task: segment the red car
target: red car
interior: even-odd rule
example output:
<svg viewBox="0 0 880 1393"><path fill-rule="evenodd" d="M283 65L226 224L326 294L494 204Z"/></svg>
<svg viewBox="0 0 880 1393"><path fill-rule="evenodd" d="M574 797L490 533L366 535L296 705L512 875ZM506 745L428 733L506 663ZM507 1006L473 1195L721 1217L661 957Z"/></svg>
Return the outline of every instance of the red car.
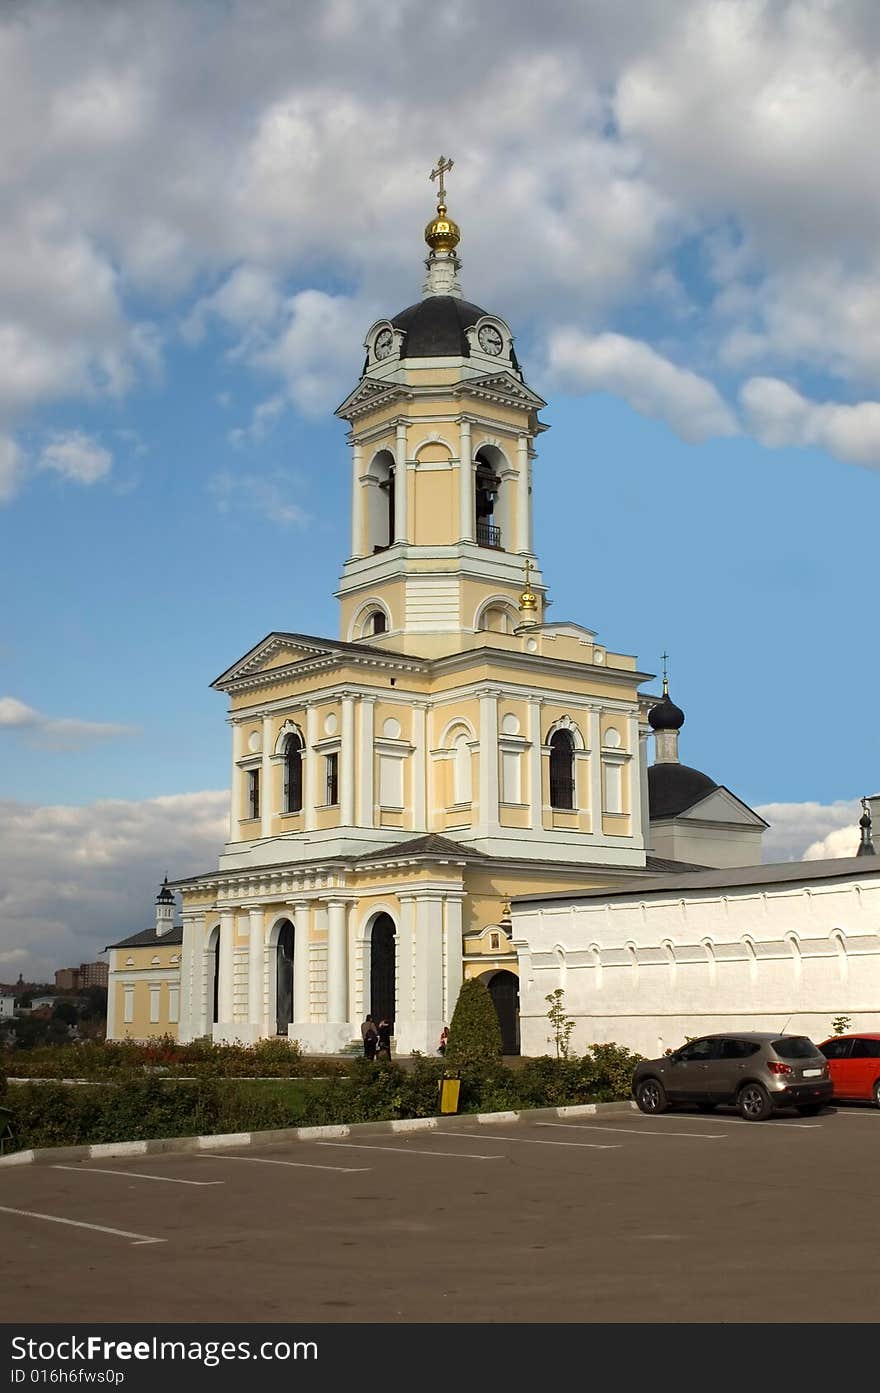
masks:
<svg viewBox="0 0 880 1393"><path fill-rule="evenodd" d="M819 1045L819 1049L828 1061L829 1070L834 1089L834 1098L871 1101L880 1109L880 1033L860 1033L832 1037Z"/></svg>

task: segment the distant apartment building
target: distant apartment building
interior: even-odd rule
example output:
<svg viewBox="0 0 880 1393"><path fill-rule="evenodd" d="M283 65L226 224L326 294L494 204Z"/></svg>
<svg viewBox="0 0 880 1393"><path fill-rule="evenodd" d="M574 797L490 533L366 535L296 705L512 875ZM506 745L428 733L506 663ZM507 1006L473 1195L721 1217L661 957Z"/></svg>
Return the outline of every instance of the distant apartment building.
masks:
<svg viewBox="0 0 880 1393"><path fill-rule="evenodd" d="M8 1018L12 1018L14 1015L15 997L11 995L0 995L0 1019Z"/></svg>
<svg viewBox="0 0 880 1393"><path fill-rule="evenodd" d="M92 987L98 986L106 988L108 984L109 963L105 962L82 963L76 968L68 968L60 969L55 972L55 983L56 989L66 991L82 991Z"/></svg>

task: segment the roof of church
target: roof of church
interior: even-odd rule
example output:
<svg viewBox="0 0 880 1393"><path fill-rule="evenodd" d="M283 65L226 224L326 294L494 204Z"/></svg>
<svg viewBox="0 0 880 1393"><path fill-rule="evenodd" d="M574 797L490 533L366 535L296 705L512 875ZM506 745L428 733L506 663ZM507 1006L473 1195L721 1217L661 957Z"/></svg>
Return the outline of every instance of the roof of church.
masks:
<svg viewBox="0 0 880 1393"><path fill-rule="evenodd" d="M617 897L629 895L644 896L706 890L722 890L782 884L880 875L880 858L852 857L825 860L775 863L760 865L693 870L683 875L659 876L652 880L633 879L602 888L518 895L514 897L514 903Z"/></svg>
<svg viewBox="0 0 880 1393"><path fill-rule="evenodd" d="M675 762L660 762L648 767L649 813L651 821L674 817L694 806L720 786L709 776L691 767Z"/></svg>
<svg viewBox="0 0 880 1393"><path fill-rule="evenodd" d="M158 937L155 927L148 928L118 942L105 946L104 952L111 948L121 948L157 945L162 944L181 945L183 940L183 925L177 925L167 932Z"/></svg>
<svg viewBox="0 0 880 1393"><path fill-rule="evenodd" d="M430 833L403 842L391 844L386 847L352 858L359 862L386 859L390 857L423 855L447 857L451 855L460 858L491 859L483 852L463 845L453 840L434 833Z"/></svg>
<svg viewBox="0 0 880 1393"><path fill-rule="evenodd" d="M394 316L390 323L407 333L402 352L403 357L450 357L469 356L470 350L465 331L488 313L479 306L454 296L430 295ZM511 356L514 366L518 366L512 351Z"/></svg>

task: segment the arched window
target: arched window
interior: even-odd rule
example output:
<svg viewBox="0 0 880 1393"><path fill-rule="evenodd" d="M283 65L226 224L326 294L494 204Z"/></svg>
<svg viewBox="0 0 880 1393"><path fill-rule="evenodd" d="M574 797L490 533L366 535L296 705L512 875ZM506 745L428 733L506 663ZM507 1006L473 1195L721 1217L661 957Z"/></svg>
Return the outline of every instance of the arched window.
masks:
<svg viewBox="0 0 880 1393"><path fill-rule="evenodd" d="M453 800L455 805L468 804L472 801L471 754L467 733L462 731L455 738L453 742Z"/></svg>
<svg viewBox="0 0 880 1393"><path fill-rule="evenodd" d="M373 635L384 634L387 630L387 622L385 613L380 610L376 610L370 617L370 621L371 631Z"/></svg>
<svg viewBox="0 0 880 1393"><path fill-rule="evenodd" d="M288 738L285 749L284 764L284 811L289 813L300 812L302 808L303 794L302 761L303 745L299 736L294 732Z"/></svg>
<svg viewBox="0 0 880 1393"><path fill-rule="evenodd" d="M475 504L476 538L478 545L499 549L503 548L501 530L495 515L495 511L501 480L496 471L495 462L492 456L491 447L485 447L478 451L475 460Z"/></svg>
<svg viewBox="0 0 880 1393"><path fill-rule="evenodd" d="M574 757L574 740L569 730L559 729L550 736L550 799L551 807L564 810L571 810L575 808Z"/></svg>
<svg viewBox="0 0 880 1393"><path fill-rule="evenodd" d="M393 454L387 449L379 451L373 458L368 469L369 481L367 499L367 526L369 550L375 553L392 545L395 539L394 527L395 509L395 463Z"/></svg>

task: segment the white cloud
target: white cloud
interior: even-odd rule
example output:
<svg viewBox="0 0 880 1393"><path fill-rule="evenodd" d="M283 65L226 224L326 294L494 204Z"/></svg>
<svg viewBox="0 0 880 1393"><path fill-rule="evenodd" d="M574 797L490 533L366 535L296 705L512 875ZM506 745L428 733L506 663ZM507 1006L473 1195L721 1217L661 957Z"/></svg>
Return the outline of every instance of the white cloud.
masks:
<svg viewBox="0 0 880 1393"><path fill-rule="evenodd" d="M227 835L228 793L211 791L140 801L107 800L80 807L64 806L39 807L0 801L0 960L27 978L50 979L55 968L92 960L105 946L153 924L156 887L165 873L180 877L215 868L218 852Z"/></svg>
<svg viewBox="0 0 880 1393"><path fill-rule="evenodd" d="M96 740L126 736L136 733L136 728L126 725L86 721L76 718L47 716L13 697L0 697L0 729L21 731L31 743L46 747L72 749Z"/></svg>
<svg viewBox="0 0 880 1393"><path fill-rule="evenodd" d="M55 471L64 478L86 485L91 485L106 477L111 471L113 460L112 453L90 437L78 431L71 431L64 434L55 434L40 456L40 468Z"/></svg>
<svg viewBox="0 0 880 1393"><path fill-rule="evenodd" d="M763 862L832 858L855 855L859 844L858 820L861 812L859 799L837 801L828 805L815 802L766 804L756 809L771 826L762 839Z"/></svg>
<svg viewBox="0 0 880 1393"><path fill-rule="evenodd" d="M841 460L873 467L880 467L880 401L866 401L850 405L830 402L814 403L777 378L756 377L748 380L741 389L740 399L745 419L749 428L763 444L773 447L788 446L818 446Z"/></svg>
<svg viewBox="0 0 880 1393"><path fill-rule="evenodd" d="M17 492L21 478L23 458L21 450L17 444L11 437L0 434L0 505L11 500Z"/></svg>
<svg viewBox="0 0 880 1393"><path fill-rule="evenodd" d="M254 513L267 520L283 526L305 526L310 520L310 516L292 496L300 486L296 479L281 472L253 474L222 471L211 480L210 489L219 512L226 514L246 512Z"/></svg>
<svg viewBox="0 0 880 1393"><path fill-rule="evenodd" d="M424 53L442 75L450 140L467 133L450 183L451 209L463 227L464 291L511 318L519 333L583 332L593 346L584 372L695 440L736 429L712 379L719 366L782 378L805 366L843 379L870 404L880 372L880 188L868 177L880 115L880 16L875 6L810 0L691 0L611 6L601 0L562 1L540 12L523 0L437 7L344 0L313 7L231 0L218 19L210 0L153 0L147 31L141 6L100 7L35 0L0 17L0 167L4 172L4 216L0 237L0 429L11 439L27 414L61 400L121 394L159 362L166 322L194 343L217 334L244 366L273 374L294 408L308 415L326 411L358 372L362 335L372 317L419 297L422 227L432 208L426 168L436 137L436 106L424 100ZM820 447L858 455L865 422L840 417L816 435ZM0 456L0 498L14 488ZM597 331L618 328L623 317L633 337Z"/></svg>
<svg viewBox="0 0 880 1393"><path fill-rule="evenodd" d="M578 392L610 392L621 396L642 414L663 419L685 440L694 441L737 433L736 421L711 382L689 370L678 367L642 341L609 332L591 336L573 328L563 328L550 333L548 349L549 368L562 389Z"/></svg>

